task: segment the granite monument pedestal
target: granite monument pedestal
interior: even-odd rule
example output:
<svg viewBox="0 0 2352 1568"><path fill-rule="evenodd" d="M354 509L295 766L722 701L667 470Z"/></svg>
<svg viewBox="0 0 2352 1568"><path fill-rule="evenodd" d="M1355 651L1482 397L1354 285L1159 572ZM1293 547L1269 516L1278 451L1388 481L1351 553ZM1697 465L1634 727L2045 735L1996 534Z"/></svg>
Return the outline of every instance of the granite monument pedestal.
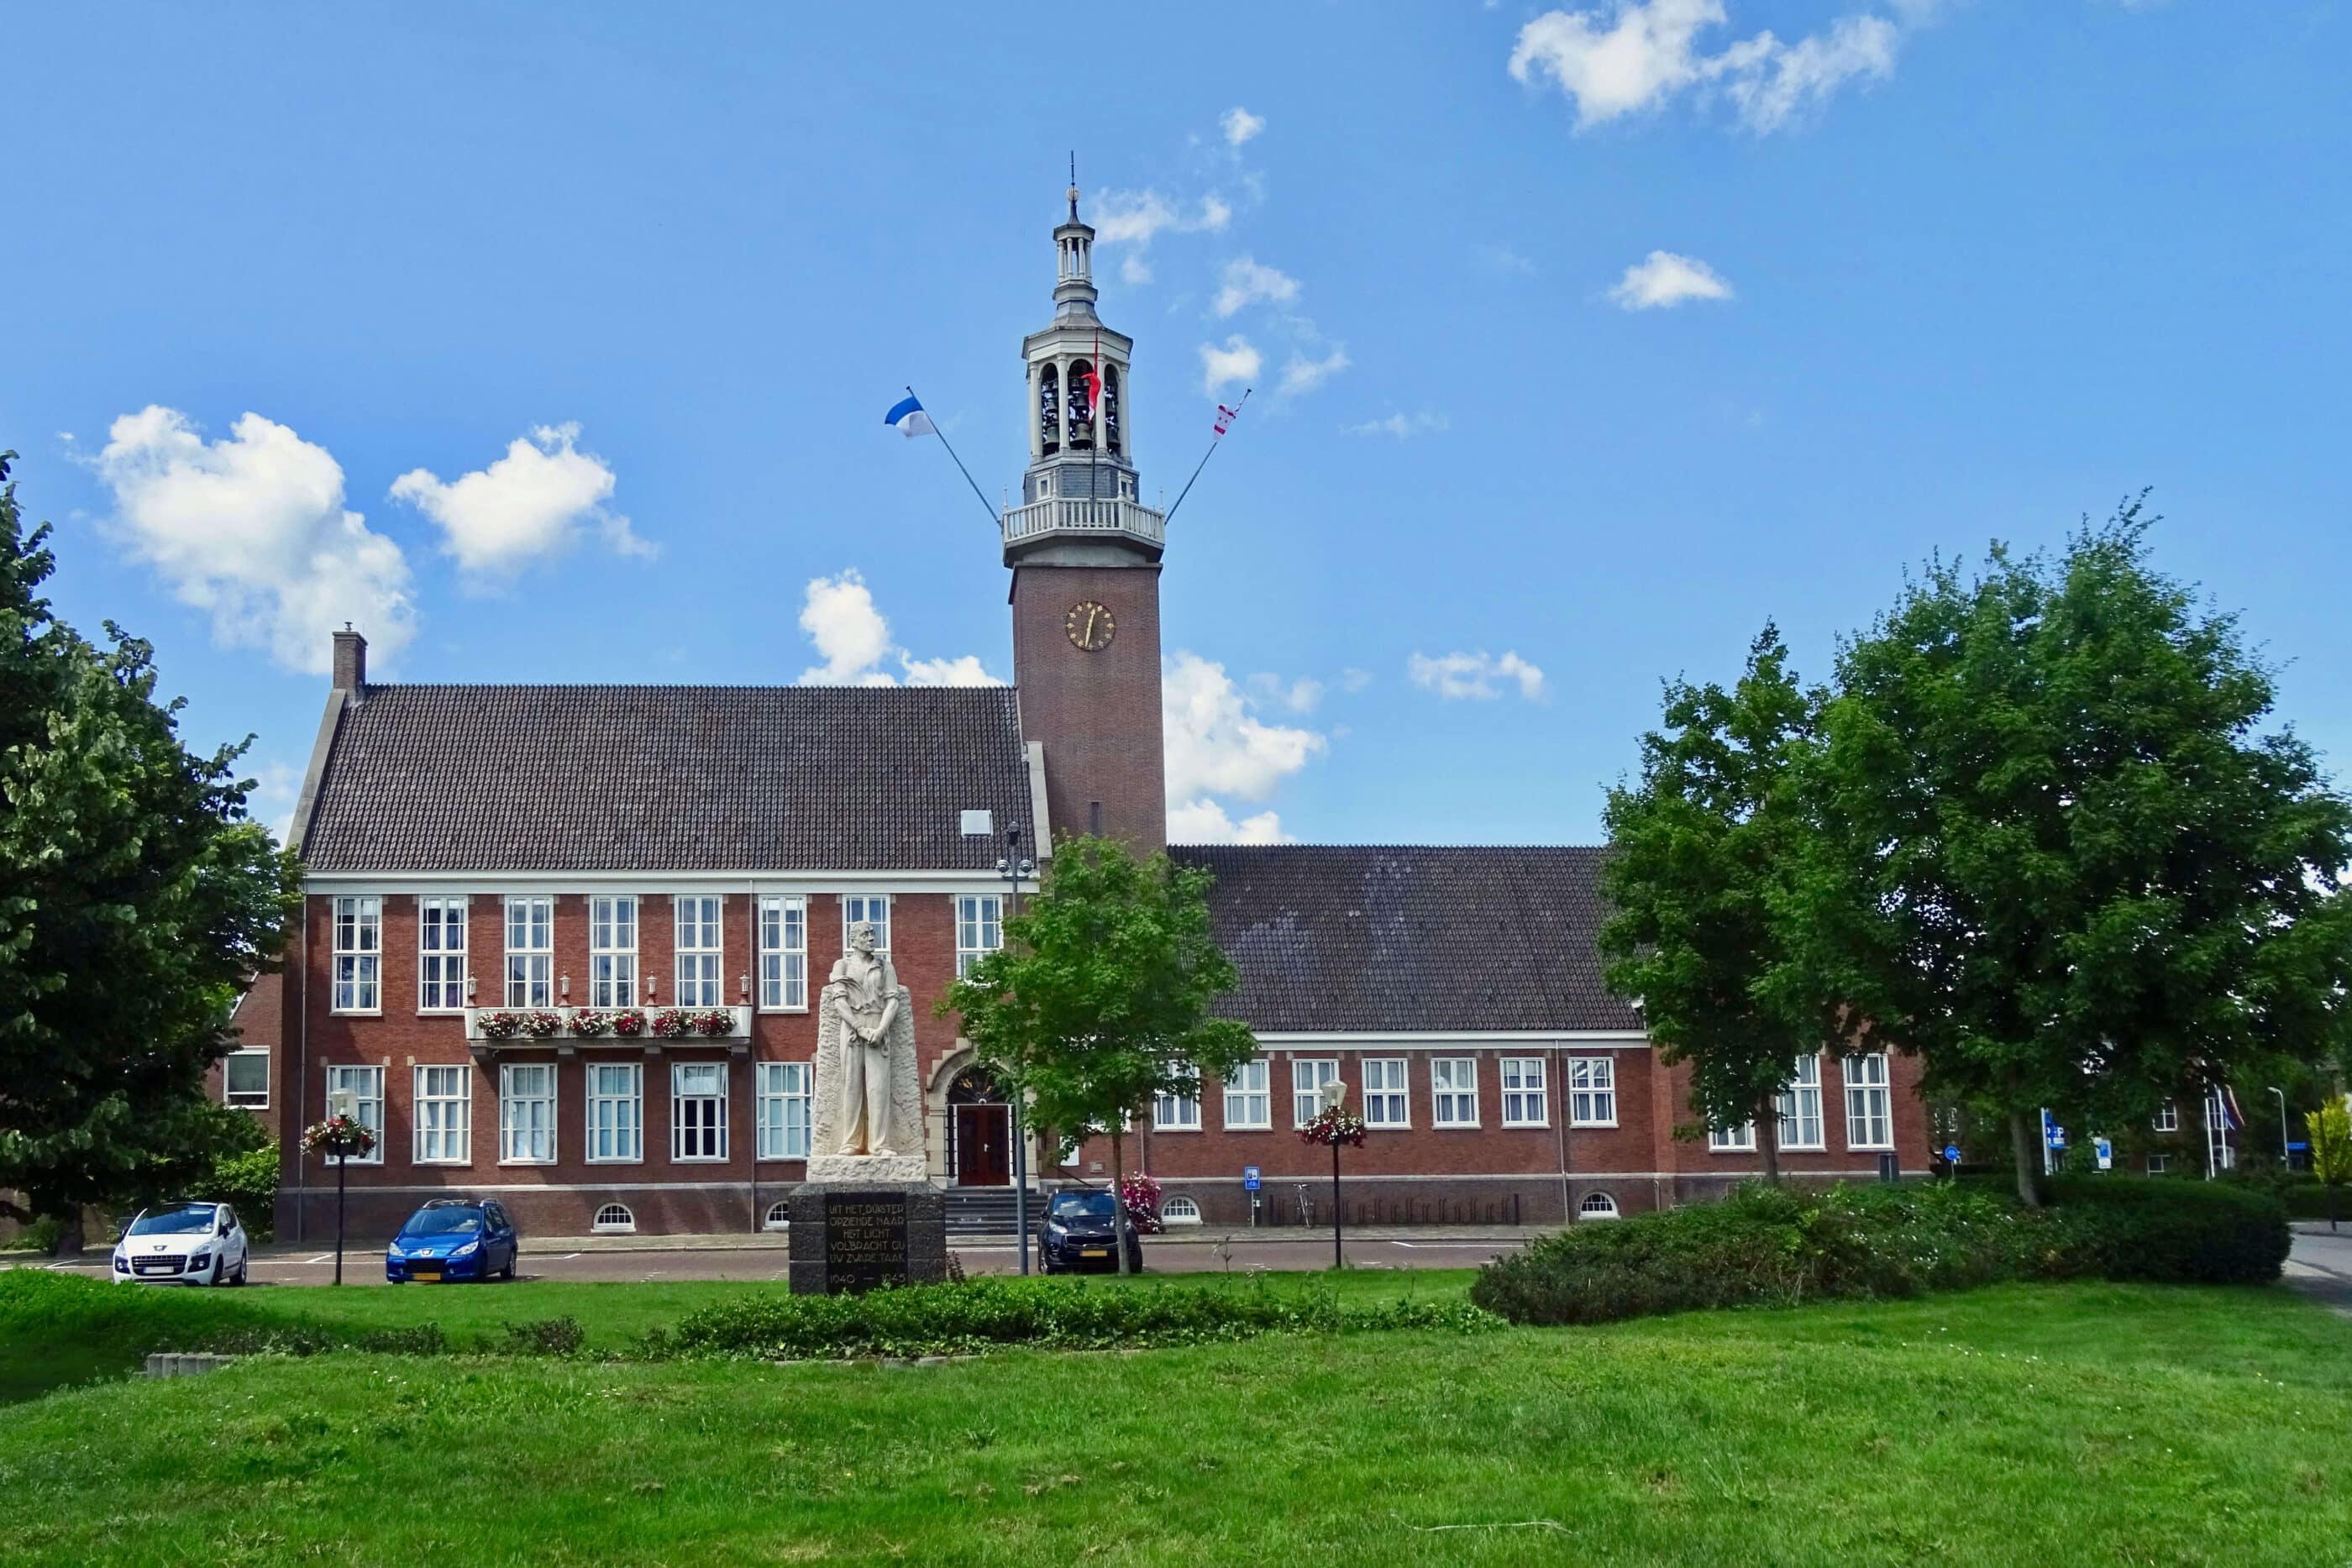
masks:
<svg viewBox="0 0 2352 1568"><path fill-rule="evenodd" d="M792 1188L789 1197L788 1278L793 1293L838 1293L861 1291L879 1286L940 1282L948 1278L944 1194L928 1182L865 1181L854 1183L805 1182Z"/></svg>

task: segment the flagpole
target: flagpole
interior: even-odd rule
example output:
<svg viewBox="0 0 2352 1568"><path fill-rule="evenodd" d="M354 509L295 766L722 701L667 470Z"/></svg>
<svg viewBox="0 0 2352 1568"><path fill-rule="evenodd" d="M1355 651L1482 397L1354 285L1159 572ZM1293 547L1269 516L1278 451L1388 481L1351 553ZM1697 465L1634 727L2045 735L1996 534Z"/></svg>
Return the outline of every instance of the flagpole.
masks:
<svg viewBox="0 0 2352 1568"><path fill-rule="evenodd" d="M947 439L943 430L936 419L930 419L932 433L940 438L942 445L982 506L992 524L1002 525L1003 519L995 509L989 507L984 497ZM907 388L909 397L916 397L919 404L919 397L909 384Z"/></svg>
<svg viewBox="0 0 2352 1568"><path fill-rule="evenodd" d="M1222 433L1213 437L1211 445L1179 496L1176 503L1171 507L1163 520L1163 528L1167 521L1172 521L1177 510L1222 441ZM1234 412L1237 418L1241 407L1245 405L1252 389L1245 388L1243 400Z"/></svg>

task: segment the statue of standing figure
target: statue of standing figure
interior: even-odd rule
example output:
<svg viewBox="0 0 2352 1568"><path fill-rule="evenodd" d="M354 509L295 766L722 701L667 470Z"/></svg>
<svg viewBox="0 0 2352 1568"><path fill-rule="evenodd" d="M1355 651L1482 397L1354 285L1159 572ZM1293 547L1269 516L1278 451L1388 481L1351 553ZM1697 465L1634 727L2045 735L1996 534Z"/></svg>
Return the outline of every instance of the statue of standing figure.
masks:
<svg viewBox="0 0 2352 1568"><path fill-rule="evenodd" d="M922 1145L919 1089L915 1080L913 1029L908 999L887 956L877 952L875 925L861 921L849 929L847 950L833 967L822 993L819 1026L816 1148L825 1153L847 1156L919 1155Z"/></svg>

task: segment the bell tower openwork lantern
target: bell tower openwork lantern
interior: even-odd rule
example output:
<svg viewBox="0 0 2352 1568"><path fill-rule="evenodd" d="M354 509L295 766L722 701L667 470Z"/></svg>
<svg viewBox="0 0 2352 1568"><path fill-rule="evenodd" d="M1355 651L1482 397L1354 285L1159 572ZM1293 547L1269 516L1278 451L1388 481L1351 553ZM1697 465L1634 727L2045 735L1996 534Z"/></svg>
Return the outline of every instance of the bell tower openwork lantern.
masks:
<svg viewBox="0 0 2352 1568"><path fill-rule="evenodd" d="M1022 502L1003 514L1003 542L1007 565L1043 549L1068 559L1105 559L1105 551L1156 560L1164 546L1164 516L1140 503L1128 392L1133 340L1104 325L1097 312L1097 293L1091 275L1095 230L1078 216L1079 191L1074 180L1067 193L1069 217L1053 231L1057 260L1052 323L1024 340L1030 449Z"/></svg>

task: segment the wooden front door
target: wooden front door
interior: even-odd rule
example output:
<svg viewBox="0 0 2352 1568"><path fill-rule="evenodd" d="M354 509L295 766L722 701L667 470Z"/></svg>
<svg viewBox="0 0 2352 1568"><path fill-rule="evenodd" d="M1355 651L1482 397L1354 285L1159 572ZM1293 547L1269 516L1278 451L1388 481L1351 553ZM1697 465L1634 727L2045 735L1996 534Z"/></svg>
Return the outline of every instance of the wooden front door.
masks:
<svg viewBox="0 0 2352 1568"><path fill-rule="evenodd" d="M1000 1186L1011 1185L1009 1107L1001 1103L955 1106L956 1157L956 1180L960 1186Z"/></svg>

